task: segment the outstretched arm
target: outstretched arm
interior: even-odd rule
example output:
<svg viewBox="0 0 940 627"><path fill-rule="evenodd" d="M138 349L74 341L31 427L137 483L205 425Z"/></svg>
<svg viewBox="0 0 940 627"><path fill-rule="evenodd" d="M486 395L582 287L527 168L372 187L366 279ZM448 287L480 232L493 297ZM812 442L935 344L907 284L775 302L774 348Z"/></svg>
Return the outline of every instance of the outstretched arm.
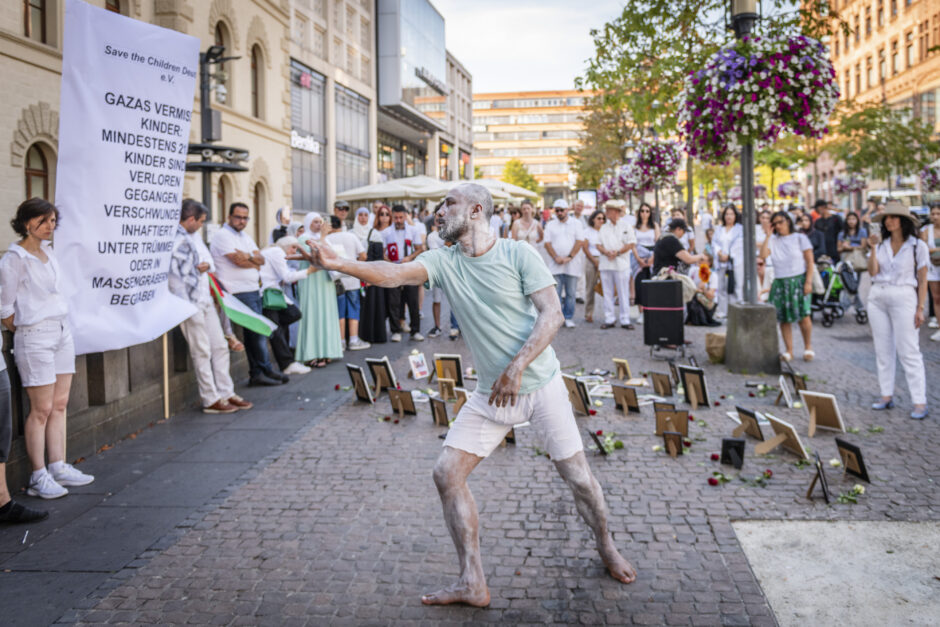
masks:
<svg viewBox="0 0 940 627"><path fill-rule="evenodd" d="M498 406L515 405L520 388L523 373L530 363L549 346L564 320L558 295L555 286L548 286L529 295L538 312L537 319L528 339L494 384L488 403Z"/></svg>
<svg viewBox="0 0 940 627"><path fill-rule="evenodd" d="M381 261L365 262L341 258L329 247L310 242L313 264L326 270L337 271L356 277L367 283L381 287L395 287L403 285L419 285L428 280L427 270L422 264L414 261L398 264Z"/></svg>

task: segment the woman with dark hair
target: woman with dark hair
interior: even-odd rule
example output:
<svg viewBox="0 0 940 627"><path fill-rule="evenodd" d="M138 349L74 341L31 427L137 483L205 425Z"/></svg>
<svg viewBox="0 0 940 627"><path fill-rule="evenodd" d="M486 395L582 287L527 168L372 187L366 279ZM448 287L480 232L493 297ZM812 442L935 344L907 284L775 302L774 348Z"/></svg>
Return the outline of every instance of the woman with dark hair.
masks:
<svg viewBox="0 0 940 627"><path fill-rule="evenodd" d="M27 493L47 500L68 495L67 487L87 485L94 480L93 476L83 473L65 462L66 445L65 434L66 411L72 378L75 371L75 352L68 322L68 304L61 290L61 274L51 243L59 215L57 208L45 200L34 198L21 203L10 226L22 238L11 246L0 262L0 316L5 327L14 333L14 356L19 374L30 401L30 411L25 424L25 442L32 469ZM50 463L46 468L46 454Z"/></svg>
<svg viewBox="0 0 940 627"><path fill-rule="evenodd" d="M637 295L642 292L639 288L641 281L652 278L651 273L653 262L653 249L660 236L660 227L654 220L654 213L652 207L644 201L637 210L635 232L637 244L632 253L633 258L632 269L632 279L631 286ZM640 312L642 312L642 303L638 303Z"/></svg>
<svg viewBox="0 0 940 627"><path fill-rule="evenodd" d="M856 272L861 272L868 268L865 254L867 250L868 231L862 224L858 214L850 210L845 216L843 229L838 238L838 247L842 259L851 265Z"/></svg>
<svg viewBox="0 0 940 627"><path fill-rule="evenodd" d="M927 295L927 266L929 262L928 246L917 235L917 223L907 207L893 199L887 203L883 212L873 218L873 222L881 222L880 236L874 233L868 241L874 250L868 259L868 270L873 281L868 304L869 320L872 331L881 395L881 399L872 405L872 409L883 410L893 408L896 361L900 361L904 369L913 405L911 418L920 420L927 417L925 366L919 346L918 328L924 323L924 307Z"/></svg>
<svg viewBox="0 0 940 627"><path fill-rule="evenodd" d="M744 265L743 244L743 230L740 224L740 216L734 206L729 204L721 211L712 241L714 251L717 257L715 266L719 279L718 307L717 318L727 318L727 309L729 304L741 300L743 296L743 269Z"/></svg>
<svg viewBox="0 0 940 627"><path fill-rule="evenodd" d="M800 232L806 236L812 246L813 252L814 260L818 260L821 256L825 255L825 239L824 235L813 227L813 222L812 217L808 214L803 214L799 217L797 225Z"/></svg>
<svg viewBox="0 0 940 627"><path fill-rule="evenodd" d="M605 213L601 210L595 210L588 219L589 228L585 229L585 238L588 244L585 254L586 259L585 268L585 322L592 323L595 306L595 293L594 289L600 277L599 264L600 253L597 247L599 239L599 231L606 221Z"/></svg>
<svg viewBox="0 0 940 627"><path fill-rule="evenodd" d="M804 234L795 232L792 220L786 212L778 211L772 215L769 223L763 225L766 235L759 253L760 259L765 260L769 257L773 268L774 278L770 288L769 301L775 306L778 321L785 348L781 358L788 362L792 360L793 350L792 323L798 323L804 343L804 361L811 361L815 356L812 346L812 320L811 316L813 260L812 245Z"/></svg>
<svg viewBox="0 0 940 627"><path fill-rule="evenodd" d="M388 309L387 304L387 289L374 285L367 285L361 308L359 336L363 340L374 344L387 342L387 332L386 321ZM376 212L373 226L369 231L365 240L367 261L384 261L384 248L383 231L391 226L391 210L384 203Z"/></svg>

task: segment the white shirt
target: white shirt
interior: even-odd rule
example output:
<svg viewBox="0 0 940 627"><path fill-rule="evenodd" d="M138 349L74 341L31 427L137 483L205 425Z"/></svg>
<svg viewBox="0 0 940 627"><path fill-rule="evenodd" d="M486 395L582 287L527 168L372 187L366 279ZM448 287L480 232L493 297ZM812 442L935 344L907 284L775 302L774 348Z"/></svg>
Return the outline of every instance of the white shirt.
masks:
<svg viewBox="0 0 940 627"><path fill-rule="evenodd" d="M724 226L719 226L715 229L712 244L716 256L715 260L717 269L726 269L731 261L723 262L717 257L720 252L728 255L733 259L743 261L743 230L741 224L735 224L732 228L728 229Z"/></svg>
<svg viewBox="0 0 940 627"><path fill-rule="evenodd" d="M584 238L580 222L569 218L563 222L559 220L552 220L545 228L545 242L550 244L556 256L561 257L567 257L573 249L576 243ZM579 276L580 260L573 260L561 265L557 264L553 258L548 258L548 265L550 272L554 275L563 274L575 276Z"/></svg>
<svg viewBox="0 0 940 627"><path fill-rule="evenodd" d="M440 235L438 231L433 231L428 234L426 242L428 250L434 250L445 246L445 243L443 239Z"/></svg>
<svg viewBox="0 0 940 627"><path fill-rule="evenodd" d="M211 254L200 234L194 232L191 237L198 256L200 263L208 263L209 267L207 271L200 274L199 279L199 288L201 292L209 294L211 300L211 293L209 285L209 279L208 274L216 272L216 267Z"/></svg>
<svg viewBox="0 0 940 627"><path fill-rule="evenodd" d="M413 227L405 223L400 231L393 224L382 231L382 236L385 247L385 253L389 261L396 263L400 263L403 258L413 253L415 249L416 244L420 244L420 237Z"/></svg>
<svg viewBox="0 0 940 627"><path fill-rule="evenodd" d="M48 320L64 319L68 313L68 304L61 291L61 275L55 255L49 242L42 241L41 248L48 258L46 264L18 244L11 244L6 255L0 259L0 319L14 315L14 324L18 327L30 326Z"/></svg>
<svg viewBox="0 0 940 627"><path fill-rule="evenodd" d="M501 231L503 224L503 220L499 215L494 213L490 220L490 230L496 237L500 237Z"/></svg>
<svg viewBox="0 0 940 627"><path fill-rule="evenodd" d="M427 228L425 224L419 219L415 218L415 219L412 225L410 225L419 236L418 242L423 245L425 244L427 236Z"/></svg>
<svg viewBox="0 0 940 627"><path fill-rule="evenodd" d="M349 232L335 232L328 235L326 239L330 243L334 250L337 250L341 257L352 260L357 260L361 254L365 253L365 246L355 235ZM348 291L358 290L361 286L360 279L346 274L340 274L339 277L344 288Z"/></svg>
<svg viewBox="0 0 940 627"><path fill-rule="evenodd" d="M307 270L291 270L287 263L285 250L278 246L271 246L261 250L261 254L265 259L265 263L260 269L260 275L263 291L270 288L282 290L288 303L293 303L284 287L303 279L307 276Z"/></svg>
<svg viewBox="0 0 940 627"><path fill-rule="evenodd" d="M636 243L636 236L634 230L622 217L616 224L609 220L603 224L599 232L598 244L608 251L616 251L631 243ZM605 255L600 255L599 270L607 271L629 272L631 266L630 261L630 252L628 251L611 260Z"/></svg>
<svg viewBox="0 0 940 627"><path fill-rule="evenodd" d="M588 243L588 251L591 256L597 258L600 254L597 247L599 240L599 230L595 230L594 228L587 228L585 231L585 238Z"/></svg>
<svg viewBox="0 0 940 627"><path fill-rule="evenodd" d="M713 217L711 213L707 211L701 211L699 215L700 219L700 225L704 231L706 231L713 226Z"/></svg>
<svg viewBox="0 0 940 627"><path fill-rule="evenodd" d="M210 249L216 268L216 275L225 290L233 294L259 291L260 275L258 268L241 268L224 256L233 253L237 250L250 254L259 249L252 239L244 230L240 232L236 231L229 224L225 224L213 235L210 244Z"/></svg>
<svg viewBox="0 0 940 627"><path fill-rule="evenodd" d="M916 270L926 267L929 261L929 249L926 243L912 235L904 242L896 255L894 255L889 240L884 241L877 246L876 251L879 270L871 279L873 283L879 283L917 287L917 279L914 267L916 245Z"/></svg>
<svg viewBox="0 0 940 627"><path fill-rule="evenodd" d="M807 269L803 253L807 249L812 250L812 246L805 234L801 233L793 233L786 236L772 235L769 246L771 254L769 258L775 278L781 279L788 278L805 274Z"/></svg>

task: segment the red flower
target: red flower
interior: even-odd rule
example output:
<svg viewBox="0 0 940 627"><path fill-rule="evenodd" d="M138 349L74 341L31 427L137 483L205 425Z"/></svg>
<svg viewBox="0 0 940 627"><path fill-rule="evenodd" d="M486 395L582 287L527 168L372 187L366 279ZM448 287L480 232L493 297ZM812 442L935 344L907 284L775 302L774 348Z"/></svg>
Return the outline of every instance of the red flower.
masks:
<svg viewBox="0 0 940 627"><path fill-rule="evenodd" d="M686 447L691 447L692 443L690 440L684 440L682 444Z"/></svg>
<svg viewBox="0 0 940 627"><path fill-rule="evenodd" d="M719 454L715 453L711 454L711 460L714 461L718 461L720 458Z"/></svg>
<svg viewBox="0 0 940 627"><path fill-rule="evenodd" d="M385 416L384 418L384 422L385 420L386 422L391 420L390 416Z"/></svg>
<svg viewBox="0 0 940 627"><path fill-rule="evenodd" d="M601 436L603 435L603 431L601 430L597 430L596 433L597 436Z"/></svg>
<svg viewBox="0 0 940 627"><path fill-rule="evenodd" d="M721 405L720 402L716 401L714 404L715 406L719 406Z"/></svg>
<svg viewBox="0 0 940 627"><path fill-rule="evenodd" d="M695 420L693 415L690 414L688 417L689 422L690 421L694 421Z"/></svg>
<svg viewBox="0 0 940 627"><path fill-rule="evenodd" d="M597 411L593 409L589 409L589 415L594 416L592 415L596 415Z"/></svg>
<svg viewBox="0 0 940 627"><path fill-rule="evenodd" d="M725 395L722 395L721 394L720 399L724 399L726 398Z"/></svg>
<svg viewBox="0 0 940 627"><path fill-rule="evenodd" d="M337 391L339 391L341 386L338 384L336 384L334 388Z"/></svg>
<svg viewBox="0 0 940 627"><path fill-rule="evenodd" d="M770 469L766 469L764 472L765 477L767 478L771 478L773 474L771 470Z"/></svg>
<svg viewBox="0 0 940 627"><path fill-rule="evenodd" d="M401 388L400 383L396 383L396 389L401 390Z"/></svg>
<svg viewBox="0 0 940 627"><path fill-rule="evenodd" d="M393 422L395 424L399 424L399 419L394 419Z"/></svg>
<svg viewBox="0 0 940 627"><path fill-rule="evenodd" d="M708 480L708 484L712 486L716 486L720 484L717 478L713 477L709 477Z"/></svg>
<svg viewBox="0 0 940 627"><path fill-rule="evenodd" d="M749 392L749 397L755 397L755 394L753 392Z"/></svg>

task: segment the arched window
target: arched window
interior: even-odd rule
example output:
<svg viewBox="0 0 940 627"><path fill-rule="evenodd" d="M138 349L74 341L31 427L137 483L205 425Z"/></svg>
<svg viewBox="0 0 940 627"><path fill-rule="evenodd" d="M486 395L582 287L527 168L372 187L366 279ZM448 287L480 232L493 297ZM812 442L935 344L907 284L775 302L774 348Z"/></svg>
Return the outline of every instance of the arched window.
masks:
<svg viewBox="0 0 940 627"><path fill-rule="evenodd" d="M259 118L263 118L263 60L261 50L259 45L255 44L251 49L251 113L253 117Z"/></svg>
<svg viewBox="0 0 940 627"><path fill-rule="evenodd" d="M266 215L265 193L264 184L259 181L254 186L252 193L252 203L254 207L255 218L254 234L255 240L260 247L262 240L261 235L262 221L261 217Z"/></svg>
<svg viewBox="0 0 940 627"><path fill-rule="evenodd" d="M232 199L230 184L227 177L223 175L220 177L217 191L218 209L217 213L219 222L223 223L227 221L228 213L228 206Z"/></svg>
<svg viewBox="0 0 940 627"><path fill-rule="evenodd" d="M230 56L232 52L232 41L229 29L223 21L219 21L216 25L214 35L214 41L215 45L225 47L225 52L223 56ZM229 63L225 62L214 65L216 69L214 73L221 73L224 77L222 80L214 79L217 83L224 85L228 93L223 101L217 97L217 100L222 104L228 104L230 107L233 100L231 78L228 73Z"/></svg>
<svg viewBox="0 0 940 627"><path fill-rule="evenodd" d="M47 23L47 4L46 0L23 0L24 18L24 35L28 38L41 43L47 43L47 35L46 31Z"/></svg>
<svg viewBox="0 0 940 627"><path fill-rule="evenodd" d="M33 144L27 151L25 163L25 183L26 199L38 197L49 200L49 172L47 159L39 145Z"/></svg>
<svg viewBox="0 0 940 627"><path fill-rule="evenodd" d="M106 10L120 14L122 14L121 0L106 0L105 7Z"/></svg>

